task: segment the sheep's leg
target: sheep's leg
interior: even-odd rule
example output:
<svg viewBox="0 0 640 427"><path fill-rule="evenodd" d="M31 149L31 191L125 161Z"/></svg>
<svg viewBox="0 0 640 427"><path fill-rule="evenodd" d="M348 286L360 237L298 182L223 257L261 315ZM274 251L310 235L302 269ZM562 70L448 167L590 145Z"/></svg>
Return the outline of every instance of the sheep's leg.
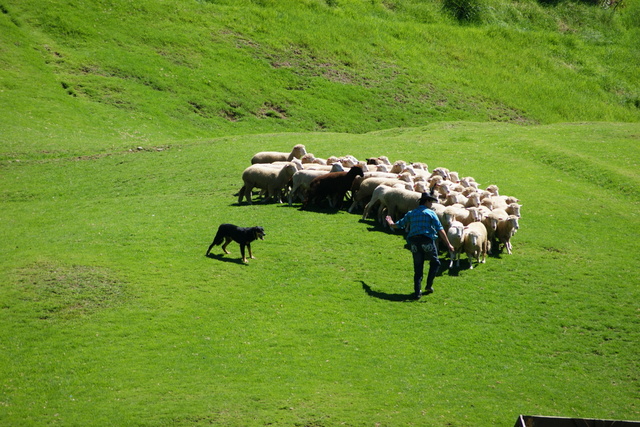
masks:
<svg viewBox="0 0 640 427"><path fill-rule="evenodd" d="M252 194L253 186L251 185L245 185L245 195L244 193L247 202L249 203L247 204L252 204Z"/></svg>
<svg viewBox="0 0 640 427"><path fill-rule="evenodd" d="M238 200L239 205L241 203L244 197L245 193L246 186L244 186L240 189L239 193Z"/></svg>
<svg viewBox="0 0 640 427"><path fill-rule="evenodd" d="M356 208L358 203L356 199L354 198L352 203L348 210L348 213L352 213L355 208Z"/></svg>
<svg viewBox="0 0 640 427"><path fill-rule="evenodd" d="M508 254L512 255L512 247L510 241L511 240L507 240L505 243L505 245L507 249Z"/></svg>
<svg viewBox="0 0 640 427"><path fill-rule="evenodd" d="M367 203L364 208L362 218L362 220L366 220L368 216L369 211L371 208L371 203Z"/></svg>
<svg viewBox="0 0 640 427"><path fill-rule="evenodd" d="M294 196L297 198L297 194L299 186L294 186L288 193L288 202L289 206L292 206L292 203Z"/></svg>

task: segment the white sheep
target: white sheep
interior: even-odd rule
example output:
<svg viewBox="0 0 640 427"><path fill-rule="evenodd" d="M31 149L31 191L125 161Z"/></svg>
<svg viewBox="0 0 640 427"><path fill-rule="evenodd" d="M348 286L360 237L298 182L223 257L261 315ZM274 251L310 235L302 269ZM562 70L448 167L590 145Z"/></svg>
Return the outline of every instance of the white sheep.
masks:
<svg viewBox="0 0 640 427"><path fill-rule="evenodd" d="M450 206L456 204L460 204L464 206L466 206L468 200L469 199L460 193L455 191L450 191L446 196L444 203L446 206Z"/></svg>
<svg viewBox="0 0 640 427"><path fill-rule="evenodd" d="M444 205L436 202L432 203L431 208L437 215L440 221L444 228L444 212L446 208Z"/></svg>
<svg viewBox="0 0 640 427"><path fill-rule="evenodd" d="M478 184L473 177L463 177L465 178L461 178L459 182L464 187L472 187L476 189L478 189L479 185Z"/></svg>
<svg viewBox="0 0 640 427"><path fill-rule="evenodd" d="M291 152L289 153L270 151L261 152L257 153L252 157L251 162L253 164L268 163L272 163L278 161L290 161L294 158L300 159L306 152L305 146L301 144L296 144L293 148Z"/></svg>
<svg viewBox="0 0 640 427"><path fill-rule="evenodd" d="M384 225L386 224L382 217L382 213L386 208L387 214L397 221L409 211L418 207L421 194L414 191L402 188L379 186L374 191L371 200L365 208L363 219L365 219L372 207L380 202L378 221Z"/></svg>
<svg viewBox="0 0 640 427"><path fill-rule="evenodd" d="M451 180L450 177L450 173L449 169L442 167L437 167L432 171L431 176L431 177L436 176L440 176L445 179L447 180Z"/></svg>
<svg viewBox="0 0 640 427"><path fill-rule="evenodd" d="M285 166L289 163L291 163L295 165L297 170L301 170L304 169L304 165L300 159L295 158L290 161L278 161L270 163L258 163L258 164L266 166L273 166L279 168L279 169Z"/></svg>
<svg viewBox="0 0 640 427"><path fill-rule="evenodd" d="M457 268L459 264L460 253L463 247L464 241L464 225L458 221L453 221L450 225L447 230L447 236L449 241L453 247L454 251L449 251L450 261L449 268L453 268L454 260Z"/></svg>
<svg viewBox="0 0 640 427"><path fill-rule="evenodd" d="M508 254L512 254L512 246L510 241L513 236L519 228L519 224L518 217L514 215L510 215L504 220L498 221L496 230L495 235L500 243L504 245L507 250Z"/></svg>
<svg viewBox="0 0 640 427"><path fill-rule="evenodd" d="M478 222L482 220L482 216L478 208L473 207L469 208L464 207L458 204L450 206L446 206L443 213L443 225L451 226L452 221L458 221L465 225L467 225L473 222Z"/></svg>
<svg viewBox="0 0 640 427"><path fill-rule="evenodd" d="M473 222L465 227L464 232L464 249L467 255L470 265L470 269L473 269L473 259L476 259L478 263L486 263L486 255L489 249L489 241L487 235L487 231L484 225L480 222Z"/></svg>
<svg viewBox="0 0 640 427"><path fill-rule="evenodd" d="M515 202L513 203L508 204L507 208L505 209L508 214L518 216L516 217L521 218L520 209L522 205Z"/></svg>
<svg viewBox="0 0 640 427"><path fill-rule="evenodd" d="M397 185L401 185L408 189L412 188L411 184L402 180L392 178L378 177L370 177L361 179L356 178L354 182L354 187L352 188L353 198L352 204L348 210L350 213L361 206L365 206L370 200L375 189L380 185L385 185L391 187Z"/></svg>
<svg viewBox="0 0 640 427"><path fill-rule="evenodd" d="M391 168L390 172L393 173L398 174L402 172L407 166L407 162L401 160L397 160L399 161L394 162Z"/></svg>
<svg viewBox="0 0 640 427"><path fill-rule="evenodd" d="M480 194L476 191L469 193L467 196L467 200L465 204L465 207L479 207L481 203Z"/></svg>
<svg viewBox="0 0 640 427"><path fill-rule="evenodd" d="M297 171L296 167L293 163L289 163L280 169L260 164L251 165L243 171L242 177L244 184L239 193L238 203L242 202L245 197L248 204L252 204L252 192L253 188L258 188L267 192L265 202L273 199L279 203L282 203L281 199L284 190L288 185L291 178Z"/></svg>
<svg viewBox="0 0 640 427"><path fill-rule="evenodd" d="M303 164L311 164L309 163L318 164L322 164L322 165L326 164L326 159L323 159L315 157L314 154L310 153L305 153L300 159Z"/></svg>

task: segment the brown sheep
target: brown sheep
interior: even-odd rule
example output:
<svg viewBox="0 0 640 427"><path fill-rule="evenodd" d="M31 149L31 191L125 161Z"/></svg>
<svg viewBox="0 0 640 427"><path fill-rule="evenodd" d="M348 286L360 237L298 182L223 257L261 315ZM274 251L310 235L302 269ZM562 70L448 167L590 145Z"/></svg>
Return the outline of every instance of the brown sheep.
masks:
<svg viewBox="0 0 640 427"><path fill-rule="evenodd" d="M356 177L364 175L362 168L358 166L354 166L347 172L331 172L315 178L311 181L308 193L306 198L302 205L302 209L306 209L311 205L316 205L329 198L330 207L340 209L346 194L352 187L353 182Z"/></svg>

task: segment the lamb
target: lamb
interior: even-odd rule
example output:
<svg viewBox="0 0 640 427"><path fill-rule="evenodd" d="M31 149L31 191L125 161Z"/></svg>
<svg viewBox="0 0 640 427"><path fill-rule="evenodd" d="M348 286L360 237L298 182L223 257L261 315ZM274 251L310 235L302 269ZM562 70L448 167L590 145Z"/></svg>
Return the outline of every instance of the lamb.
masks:
<svg viewBox="0 0 640 427"><path fill-rule="evenodd" d="M457 268L459 265L459 261L460 253L463 247L464 239L464 225L458 221L453 221L447 230L447 236L449 241L454 248L454 252L450 251L449 250L450 260L449 268L453 268L454 260Z"/></svg>
<svg viewBox="0 0 640 427"><path fill-rule="evenodd" d="M332 172L315 178L311 181L309 191L301 209L305 209L311 204L317 204L329 197L331 207L340 209L346 194L351 188L354 180L357 176L363 176L362 168L358 166L354 166L347 172Z"/></svg>
<svg viewBox="0 0 640 427"><path fill-rule="evenodd" d="M510 240L519 228L519 224L518 217L514 215L510 215L504 220L498 221L496 230L495 235L500 243L504 245L507 250L508 254L512 254L512 246Z"/></svg>
<svg viewBox="0 0 640 427"><path fill-rule="evenodd" d="M473 269L473 258L479 263L486 263L486 255L489 249L489 242L487 236L487 231L484 225L480 222L473 222L465 227L463 245L470 264L470 269Z"/></svg>
<svg viewBox="0 0 640 427"><path fill-rule="evenodd" d="M252 164L267 163L272 163L278 161L290 161L294 158L300 159L306 152L305 146L301 144L296 144L293 148L291 152L289 153L270 151L261 152L257 153L252 157L251 162Z"/></svg>
<svg viewBox="0 0 640 427"><path fill-rule="evenodd" d="M265 202L274 199L281 204L281 197L284 189L288 184L291 178L297 170L292 162L279 169L258 164L250 166L244 170L242 177L244 184L239 193L238 203L241 203L244 197L249 204L252 204L252 192L253 188L259 188L266 191L266 197Z"/></svg>

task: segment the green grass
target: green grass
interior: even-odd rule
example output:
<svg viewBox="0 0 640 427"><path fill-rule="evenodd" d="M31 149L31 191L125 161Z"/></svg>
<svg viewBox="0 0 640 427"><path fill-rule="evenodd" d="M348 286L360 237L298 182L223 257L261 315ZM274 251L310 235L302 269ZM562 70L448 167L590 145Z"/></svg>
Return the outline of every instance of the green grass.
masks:
<svg viewBox="0 0 640 427"><path fill-rule="evenodd" d="M459 22L437 2L328 0L150 1L0 0L0 391L0 425L365 425L512 426L519 414L640 420L637 347L639 342L638 283L640 84L638 48L639 2L627 0L614 11L577 2L481 1L473 22ZM331 155L381 156L447 167L523 200L523 213L512 256L501 254L472 270L446 271L436 280L436 293L417 302L406 299L412 290L411 260L400 235L387 233L355 214L303 211L283 205L236 206L242 171L257 150L287 150L300 142L319 158ZM253 245L256 259L243 266L235 243L229 256L203 256L221 222L264 226L268 236Z"/></svg>
<svg viewBox="0 0 640 427"><path fill-rule="evenodd" d="M1 273L4 285L1 291L0 421L8 425L192 425L196 424L239 425L512 425L519 413L638 420L638 358L637 267L638 199L638 124L568 124L529 127L489 124L443 123L422 128L384 131L363 135L312 133L227 137L208 140L168 142L166 150L115 151L92 157L29 159L3 162ZM475 269L443 274L436 279L436 293L415 303L405 299L412 290L410 258L399 235L388 234L353 214L307 212L281 205L236 206L234 194L240 187L240 174L254 152L267 148L284 150L302 139L317 156L352 154L361 158L378 155L448 167L523 200L522 228L514 238L514 254L494 257ZM230 246L232 253L218 259L203 256L220 222L265 226L267 238L254 244L256 259L242 266L237 244Z"/></svg>
<svg viewBox="0 0 640 427"><path fill-rule="evenodd" d="M50 152L64 148L80 154L109 147L128 148L158 140L256 133L311 131L360 133L397 127L422 126L442 121L488 121L526 124L589 121L637 122L640 118L637 1L612 11L568 1L549 8L531 0L519 2L485 1L480 22L473 25L459 24L438 3L401 0L378 2L308 0L273 2L182 1L90 2L40 0L32 2L3 0L0 21L2 48L0 52L0 120L4 152L22 153L36 147Z"/></svg>

